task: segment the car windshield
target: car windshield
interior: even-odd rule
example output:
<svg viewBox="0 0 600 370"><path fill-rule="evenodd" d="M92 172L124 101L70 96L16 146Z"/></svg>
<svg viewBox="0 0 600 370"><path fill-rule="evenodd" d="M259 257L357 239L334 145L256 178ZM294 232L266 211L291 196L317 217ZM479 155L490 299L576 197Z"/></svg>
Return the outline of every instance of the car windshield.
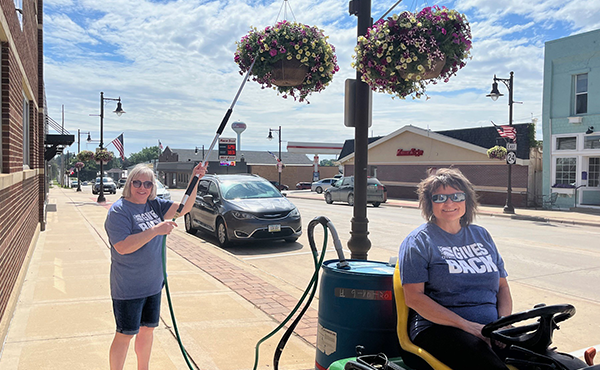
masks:
<svg viewBox="0 0 600 370"><path fill-rule="evenodd" d="M156 181L157 185L157 189L161 190L166 188L164 186L160 181Z"/></svg>
<svg viewBox="0 0 600 370"><path fill-rule="evenodd" d="M248 181L244 182L230 181L221 182L221 191L225 199L249 199L272 198L279 198L283 196L271 183L264 181Z"/></svg>

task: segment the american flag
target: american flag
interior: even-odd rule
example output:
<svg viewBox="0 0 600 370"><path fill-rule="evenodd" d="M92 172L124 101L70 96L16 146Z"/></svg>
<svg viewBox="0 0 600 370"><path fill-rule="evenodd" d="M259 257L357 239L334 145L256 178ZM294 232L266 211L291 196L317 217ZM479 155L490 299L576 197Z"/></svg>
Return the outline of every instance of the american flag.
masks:
<svg viewBox="0 0 600 370"><path fill-rule="evenodd" d="M163 149L163 146L161 142L160 141L159 139L158 141L158 145L161 150Z"/></svg>
<svg viewBox="0 0 600 370"><path fill-rule="evenodd" d="M111 142L119 152L122 159L123 160L125 160L124 149L124 144L123 133Z"/></svg>
<svg viewBox="0 0 600 370"><path fill-rule="evenodd" d="M506 138L511 139L516 142L516 137L517 133L515 128L512 126L506 125L502 125L504 126L495 126L497 131L500 136Z"/></svg>

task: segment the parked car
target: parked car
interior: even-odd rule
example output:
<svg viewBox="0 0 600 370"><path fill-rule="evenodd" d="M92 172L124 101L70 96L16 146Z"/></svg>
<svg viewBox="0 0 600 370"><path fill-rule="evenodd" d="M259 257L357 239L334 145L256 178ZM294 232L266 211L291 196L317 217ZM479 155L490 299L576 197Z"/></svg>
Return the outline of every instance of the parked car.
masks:
<svg viewBox="0 0 600 370"><path fill-rule="evenodd" d="M325 178L327 179L322 179L311 184L311 191L315 191L319 194L323 193L323 191L332 186L332 184L336 182L338 180L334 178Z"/></svg>
<svg viewBox="0 0 600 370"><path fill-rule="evenodd" d="M280 186L279 182L275 181L270 181L275 187L281 191L282 190L289 190L289 186L284 184L281 184Z"/></svg>
<svg viewBox="0 0 600 370"><path fill-rule="evenodd" d="M231 243L258 240L273 240L282 239L288 242L295 242L302 233L302 221L298 209L269 182L260 176L247 174L207 175L199 180L197 196L193 208L184 218L186 231L191 234L195 234L199 229L214 233L220 246L225 246Z"/></svg>
<svg viewBox="0 0 600 370"><path fill-rule="evenodd" d="M127 178L120 178L117 182L116 184L117 188L118 189L119 189L123 188L126 182Z"/></svg>
<svg viewBox="0 0 600 370"><path fill-rule="evenodd" d="M71 179L70 183L70 187L73 188L78 187L78 180L76 179Z"/></svg>
<svg viewBox="0 0 600 370"><path fill-rule="evenodd" d="M106 193L116 194L116 185L113 179L109 177L104 177L103 180L103 192ZM92 192L93 194L97 194L99 193L100 185L100 177L96 177L95 183L92 188Z"/></svg>
<svg viewBox="0 0 600 370"><path fill-rule="evenodd" d="M348 177L343 177L337 180L333 185L333 186L325 190L324 196L326 203L331 204L335 201L347 202L350 206L354 204L354 179L353 175ZM371 203L374 207L378 207L381 203L385 203L387 200L387 190L383 184L376 178L367 178L367 203Z"/></svg>
<svg viewBox="0 0 600 370"><path fill-rule="evenodd" d="M157 185L157 189L156 196L163 199L168 200L172 199L171 198L171 195L168 189L158 180L156 180Z"/></svg>
<svg viewBox="0 0 600 370"><path fill-rule="evenodd" d="M298 182L296 185L296 189L298 190L311 189L312 182Z"/></svg>

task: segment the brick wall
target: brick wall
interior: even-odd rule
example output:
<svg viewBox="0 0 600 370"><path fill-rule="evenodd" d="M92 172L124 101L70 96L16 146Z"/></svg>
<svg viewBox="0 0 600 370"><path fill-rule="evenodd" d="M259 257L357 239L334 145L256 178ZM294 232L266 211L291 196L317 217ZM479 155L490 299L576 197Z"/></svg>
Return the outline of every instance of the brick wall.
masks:
<svg viewBox="0 0 600 370"><path fill-rule="evenodd" d="M295 185L299 182L312 182L313 176L313 166L294 166L288 165L282 170L281 183L289 186L290 189L295 189ZM260 166L252 165L250 169L250 173L256 174L270 181L278 181L278 173L275 165L265 166ZM339 172L337 166L326 166L328 167L319 166L320 179L332 177Z"/></svg>
<svg viewBox="0 0 600 370"><path fill-rule="evenodd" d="M35 241L39 227L43 226L43 212L45 195L44 152L43 79L42 36L41 24L43 5L41 0L23 1L23 29L19 24L13 0L0 0L0 7L7 22L0 24L3 34L13 38L0 43L0 104L1 110L0 121L2 149L1 156L2 170L0 174L0 342L2 342L15 300L18 288L27 264L27 257ZM23 170L23 106L24 94L29 103L29 135L25 138L29 143L29 169Z"/></svg>

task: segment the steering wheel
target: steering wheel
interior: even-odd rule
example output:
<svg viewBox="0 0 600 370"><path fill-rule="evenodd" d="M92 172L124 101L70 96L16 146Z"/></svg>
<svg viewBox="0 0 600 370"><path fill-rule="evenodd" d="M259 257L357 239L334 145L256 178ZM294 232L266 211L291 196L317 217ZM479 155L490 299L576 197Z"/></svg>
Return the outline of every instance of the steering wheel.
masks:
<svg viewBox="0 0 600 370"><path fill-rule="evenodd" d="M548 348L552 341L552 334L554 329L558 329L558 323L566 320L573 316L576 312L575 307L569 304L545 306L547 305L537 305L533 309L510 315L499 319L484 326L482 330L483 335L490 338L509 345L513 345L525 348L540 353ZM504 328L516 323L538 317L540 317L536 323L516 327Z"/></svg>

